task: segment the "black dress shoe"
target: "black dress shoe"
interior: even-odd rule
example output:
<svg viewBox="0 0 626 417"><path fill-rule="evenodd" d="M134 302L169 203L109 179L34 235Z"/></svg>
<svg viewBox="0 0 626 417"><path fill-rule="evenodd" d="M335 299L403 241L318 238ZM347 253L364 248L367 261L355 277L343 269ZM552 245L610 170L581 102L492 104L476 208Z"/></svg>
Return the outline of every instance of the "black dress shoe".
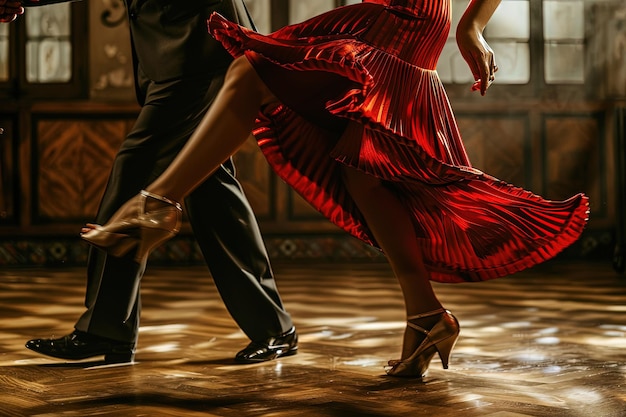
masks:
<svg viewBox="0 0 626 417"><path fill-rule="evenodd" d="M237 353L235 360L242 363L256 363L275 359L283 356L287 356L296 354L298 349L298 338L294 326L290 330L276 337L271 337L261 341L253 341L244 349Z"/></svg>
<svg viewBox="0 0 626 417"><path fill-rule="evenodd" d="M104 359L106 363L118 363L133 362L135 352L135 348L134 344L121 342L93 335L79 331L75 331L70 334L57 339L36 339L30 340L25 344L26 348L45 355L57 358L72 360L79 360L104 355Z"/></svg>

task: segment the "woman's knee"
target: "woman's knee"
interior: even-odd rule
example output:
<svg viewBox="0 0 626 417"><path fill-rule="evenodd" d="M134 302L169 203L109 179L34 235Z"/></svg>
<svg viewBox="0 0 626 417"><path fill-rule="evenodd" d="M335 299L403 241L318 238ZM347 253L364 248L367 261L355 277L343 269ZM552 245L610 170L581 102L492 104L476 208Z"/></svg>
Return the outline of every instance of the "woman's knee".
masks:
<svg viewBox="0 0 626 417"><path fill-rule="evenodd" d="M262 98L262 102L268 102L273 100L274 96L261 79L256 72L256 71L245 56L241 56L233 60L233 61L230 65L226 75L225 82L226 85L236 85L248 89L248 91L256 90Z"/></svg>
<svg viewBox="0 0 626 417"><path fill-rule="evenodd" d="M232 61L227 71L225 79L226 83L234 83L249 82L253 80L254 70L253 68L245 56L240 56Z"/></svg>

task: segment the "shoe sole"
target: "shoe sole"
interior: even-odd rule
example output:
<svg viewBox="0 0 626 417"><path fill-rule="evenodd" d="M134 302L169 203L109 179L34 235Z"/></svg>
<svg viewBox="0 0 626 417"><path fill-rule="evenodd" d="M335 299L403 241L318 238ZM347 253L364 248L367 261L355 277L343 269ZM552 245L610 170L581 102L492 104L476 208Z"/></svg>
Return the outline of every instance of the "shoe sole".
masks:
<svg viewBox="0 0 626 417"><path fill-rule="evenodd" d="M262 359L253 359L235 358L235 361L239 363L249 364L265 362L277 359L283 357L292 356L298 353L298 349L299 348L295 347L283 353L273 355L269 357L266 357Z"/></svg>

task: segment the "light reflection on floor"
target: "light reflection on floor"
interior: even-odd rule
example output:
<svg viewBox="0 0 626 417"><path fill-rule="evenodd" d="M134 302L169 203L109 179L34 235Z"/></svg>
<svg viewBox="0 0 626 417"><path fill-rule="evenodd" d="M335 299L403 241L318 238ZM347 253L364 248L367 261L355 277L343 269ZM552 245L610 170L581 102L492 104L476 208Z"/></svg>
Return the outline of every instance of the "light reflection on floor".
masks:
<svg viewBox="0 0 626 417"><path fill-rule="evenodd" d="M438 416L497 417L624 417L626 408L626 325L622 314L626 309L626 279L616 276L607 265L550 265L503 279L478 284L434 285L443 302L459 319L462 330L447 371L435 357L427 376L422 380L388 378L384 372L387 361L398 357L405 324L399 289L384 264L323 267L284 265L275 267L282 296L295 321L300 337L300 354L269 363L241 366L231 359L248 342L229 317L204 268L150 269L143 281L144 310L135 365L108 365L93 359L76 364L40 357L22 346L29 337L66 334L82 310L82 278L80 270L0 271L1 323L0 350L0 416L129 416L134 415L175 416L352 417Z"/></svg>

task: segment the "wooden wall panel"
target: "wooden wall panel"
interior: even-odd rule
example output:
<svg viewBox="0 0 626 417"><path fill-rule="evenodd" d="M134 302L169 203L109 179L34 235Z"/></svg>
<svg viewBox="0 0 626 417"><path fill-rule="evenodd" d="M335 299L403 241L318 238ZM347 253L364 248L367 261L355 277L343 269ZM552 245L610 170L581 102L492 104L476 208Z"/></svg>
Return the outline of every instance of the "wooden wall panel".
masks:
<svg viewBox="0 0 626 417"><path fill-rule="evenodd" d="M530 188L533 163L529 155L530 143L530 133L527 113L519 114L484 114L478 121L475 114L462 114L458 115L457 121L468 155L473 166L493 176L521 187Z"/></svg>
<svg viewBox="0 0 626 417"><path fill-rule="evenodd" d="M117 149L134 122L138 109L133 105L57 103L40 104L14 116L0 114L0 122L13 127L12 140L0 139L1 207L13 220L0 222L0 250L18 254L0 263L15 264L85 261L85 246L76 236L82 222L94 218ZM592 220L584 236L572 251L581 257L600 252L606 254L613 244L612 231L616 222L614 153L612 143L614 121L602 107L555 108L548 105L486 108L467 105L457 111L458 123L470 159L476 167L492 175L553 199L561 199L582 191L591 197ZM235 156L238 177L258 218L270 252L277 258L299 259L344 257L371 258L373 251L344 233L313 209L272 172L254 140L250 139ZM186 224L183 232L156 256L166 263L178 258L183 262L201 262L201 255L196 251L190 229Z"/></svg>
<svg viewBox="0 0 626 417"><path fill-rule="evenodd" d="M287 218L291 221L308 221L319 222L323 224L329 221L316 210L305 200L297 193L290 188L288 191L288 211Z"/></svg>
<svg viewBox="0 0 626 417"><path fill-rule="evenodd" d="M561 86L549 93L532 90L531 86L495 86L486 99L475 100L466 85L447 85L469 156L474 166L492 175L550 198L560 199L584 190L591 197L592 221L580 242L580 253L587 254L595 247L604 252L611 246L616 223L623 215L617 208L614 139L615 121L611 119L613 100L624 97L624 51L618 47L625 43L621 31L623 0L612 0L606 4L594 5L590 23L588 56L593 72L588 79L599 80L587 89L571 89ZM75 248L76 232L84 220L94 218L115 153L137 114L132 85L127 23L118 2L89 5L89 48L88 100L10 101L0 104L0 126L10 126L11 132L0 136L0 240L24 239L29 245L41 237L49 239L48 248L66 247L58 239L69 238L68 248ZM252 139L234 156L238 177L257 216L272 256L305 259L343 254L369 257L372 252L362 252L356 241L330 223L273 173ZM263 33L289 24L290 4L299 6L290 11L305 16L311 7L301 7L297 0L250 0L250 8ZM26 263L21 259L53 254L54 261L66 260L55 250L34 249L26 253L10 242L7 251L0 241L0 253L20 252L9 262ZM185 226L178 249L193 242L189 228ZM201 259L197 251L183 249L184 259ZM327 7L344 2L323 0ZM162 259L175 259L169 253Z"/></svg>
<svg viewBox="0 0 626 417"><path fill-rule="evenodd" d="M543 120L543 142L545 175L544 180L544 196L553 199L563 199L580 192L586 193L590 198L590 206L592 213L592 218L607 218L607 192L606 175L607 163L604 151L605 146L602 114L586 113L582 114L545 114Z"/></svg>
<svg viewBox="0 0 626 417"><path fill-rule="evenodd" d="M14 222L16 213L15 202L16 204L15 195L15 169L14 167L15 153L14 121L9 118L3 118L0 118L0 224L5 223Z"/></svg>
<svg viewBox="0 0 626 417"><path fill-rule="evenodd" d="M81 219L92 219L96 212L107 181L110 168L115 155L130 125L126 120L77 120L73 119L59 120L54 119L50 120L43 119L36 122L34 170L35 185L33 189L36 194L34 201L34 223L77 221Z"/></svg>

